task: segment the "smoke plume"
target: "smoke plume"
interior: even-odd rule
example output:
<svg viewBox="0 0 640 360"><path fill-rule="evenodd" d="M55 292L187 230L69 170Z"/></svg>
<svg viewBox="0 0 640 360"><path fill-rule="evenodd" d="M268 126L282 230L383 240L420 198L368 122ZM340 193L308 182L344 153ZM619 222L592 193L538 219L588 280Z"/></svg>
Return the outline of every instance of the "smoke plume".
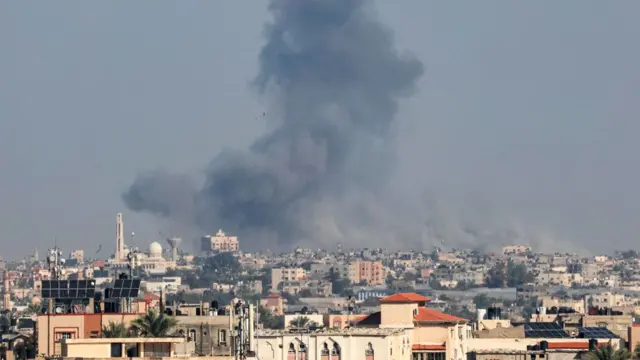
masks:
<svg viewBox="0 0 640 360"><path fill-rule="evenodd" d="M206 233L221 228L242 235L256 247L298 244L322 244L370 238L368 228L379 228L386 213L382 198L394 160L394 123L399 100L412 94L416 83L423 73L423 64L417 59L400 55L395 48L391 32L376 18L371 0L272 0L269 7L274 19L265 29L266 41L259 58L260 69L254 85L270 102L267 118L270 131L255 141L247 151L224 151L216 156L207 170L204 185L198 190L184 176L155 172L140 175L122 197L129 209L192 223Z"/></svg>

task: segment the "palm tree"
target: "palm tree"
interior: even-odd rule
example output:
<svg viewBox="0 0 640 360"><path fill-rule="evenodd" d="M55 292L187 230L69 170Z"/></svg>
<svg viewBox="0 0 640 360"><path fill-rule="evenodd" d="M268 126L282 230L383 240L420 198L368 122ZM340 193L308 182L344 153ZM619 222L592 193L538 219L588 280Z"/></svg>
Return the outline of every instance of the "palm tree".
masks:
<svg viewBox="0 0 640 360"><path fill-rule="evenodd" d="M126 326L122 323L116 323L110 321L106 327L102 327L102 338L125 338L129 336L129 331Z"/></svg>
<svg viewBox="0 0 640 360"><path fill-rule="evenodd" d="M600 347L596 350L589 353L588 356L590 360L631 360L632 354L628 350L624 349L614 350L610 344L605 346Z"/></svg>
<svg viewBox="0 0 640 360"><path fill-rule="evenodd" d="M290 326L292 327L299 328L307 328L318 327L317 323L309 319L308 317L304 316L299 316L294 319L290 322Z"/></svg>
<svg viewBox="0 0 640 360"><path fill-rule="evenodd" d="M42 304L38 302L39 303L30 303L25 311L26 314L38 314L41 312L42 308Z"/></svg>
<svg viewBox="0 0 640 360"><path fill-rule="evenodd" d="M131 325L131 330L139 336L148 337L164 337L168 336L173 332L173 328L177 325L177 321L174 317L166 315L163 313L159 313L151 309L149 309L146 314L141 316L133 321Z"/></svg>

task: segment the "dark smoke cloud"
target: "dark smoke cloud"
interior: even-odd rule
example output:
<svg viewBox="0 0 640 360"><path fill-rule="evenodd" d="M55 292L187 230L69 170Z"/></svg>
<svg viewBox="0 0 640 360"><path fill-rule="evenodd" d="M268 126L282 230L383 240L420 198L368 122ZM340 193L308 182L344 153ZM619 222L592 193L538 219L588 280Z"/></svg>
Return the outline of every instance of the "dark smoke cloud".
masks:
<svg viewBox="0 0 640 360"><path fill-rule="evenodd" d="M220 227L236 233L249 235L262 244L286 246L290 244L347 241L358 232L364 235L382 206L376 193L384 192L394 161L394 121L398 108L398 100L411 94L417 81L423 73L423 64L415 58L401 56L395 49L391 32L376 19L371 0L272 0L269 7L274 19L265 29L267 41L260 54L260 69L254 86L272 102L266 117L271 131L255 141L248 151L226 151L216 156L209 166L203 187L196 191L185 177L159 172L139 176L122 197L130 210L151 213L162 217L188 219L204 231L212 231Z"/></svg>

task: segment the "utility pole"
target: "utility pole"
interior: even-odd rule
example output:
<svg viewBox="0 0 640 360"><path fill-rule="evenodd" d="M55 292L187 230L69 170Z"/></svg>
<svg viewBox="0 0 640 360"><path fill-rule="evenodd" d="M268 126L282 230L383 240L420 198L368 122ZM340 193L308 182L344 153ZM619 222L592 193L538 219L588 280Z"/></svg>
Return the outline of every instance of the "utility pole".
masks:
<svg viewBox="0 0 640 360"><path fill-rule="evenodd" d="M251 346L251 339L254 335L252 329L252 306L249 304L245 304L243 300L238 300L232 307L232 325L233 341L234 360L246 360Z"/></svg>
<svg viewBox="0 0 640 360"><path fill-rule="evenodd" d="M59 280L62 274L62 266L65 262L65 260L62 256L62 252L56 245L53 249L49 249L46 260L50 271L52 280Z"/></svg>

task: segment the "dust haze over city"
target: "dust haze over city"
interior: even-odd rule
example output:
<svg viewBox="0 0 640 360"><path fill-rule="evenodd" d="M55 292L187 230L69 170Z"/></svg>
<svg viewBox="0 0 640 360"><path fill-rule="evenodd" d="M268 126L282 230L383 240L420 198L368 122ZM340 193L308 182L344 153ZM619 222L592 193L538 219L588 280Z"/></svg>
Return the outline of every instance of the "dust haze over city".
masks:
<svg viewBox="0 0 640 360"><path fill-rule="evenodd" d="M637 144L640 49L633 45L640 31L634 16L640 4L558 3L551 8L538 3L469 4L406 2L274 0L245 4L229 1L175 4L166 1L127 3L38 4L7 2L0 13L0 43L8 56L0 57L0 166L3 170L0 203L3 238L16 244L3 252L16 256L53 243L69 248L112 243L114 213L125 211L125 225L142 244L157 240L159 230L193 239L221 228L240 236L246 249L347 246L428 249L435 245L489 248L509 243L529 243L542 250L592 252L631 248L640 229L635 217L640 209L639 171L634 168Z"/></svg>

